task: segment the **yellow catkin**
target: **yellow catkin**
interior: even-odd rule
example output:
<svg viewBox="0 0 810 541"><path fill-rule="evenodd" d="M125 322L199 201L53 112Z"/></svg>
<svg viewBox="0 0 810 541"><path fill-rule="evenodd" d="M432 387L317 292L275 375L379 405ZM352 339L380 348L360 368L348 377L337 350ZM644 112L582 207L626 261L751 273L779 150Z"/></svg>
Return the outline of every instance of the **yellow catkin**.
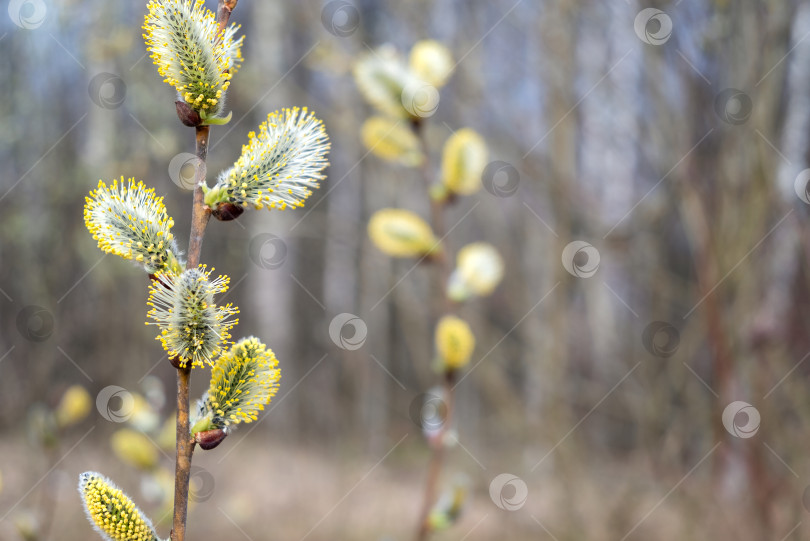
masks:
<svg viewBox="0 0 810 541"><path fill-rule="evenodd" d="M194 109L213 117L222 111L223 96L242 61L241 49L243 38L235 39L239 25L230 25L218 37L218 24L213 12L205 8L203 0L151 0L148 4L148 13L145 17L143 36L152 59L164 81L173 86L186 102Z"/></svg>
<svg viewBox="0 0 810 541"><path fill-rule="evenodd" d="M406 123L400 120L392 119L379 116L374 116L366 120L361 127L361 138L364 145L370 152L383 159L407 166L416 166L422 163L424 159L419 140Z"/></svg>
<svg viewBox="0 0 810 541"><path fill-rule="evenodd" d="M496 248L489 243L477 242L465 246L458 252L456 267L450 277L448 285L448 293L453 300L460 301L472 295L485 296L491 294L502 280L504 272L504 263Z"/></svg>
<svg viewBox="0 0 810 541"><path fill-rule="evenodd" d="M240 311L230 304L215 305L214 296L226 292L231 279L225 275L211 278L212 271L202 265L194 269L188 269L179 275L161 273L150 283L147 317L151 319L147 324L157 325L161 331L156 338L160 341L170 357L176 358L181 366L202 367L206 364L211 365L230 339L229 330L239 322L234 316Z"/></svg>
<svg viewBox="0 0 810 541"><path fill-rule="evenodd" d="M410 69L418 78L436 87L441 87L446 83L454 68L454 61L451 53L448 48L439 42L434 40L423 40L416 43L411 50L409 60Z"/></svg>
<svg viewBox="0 0 810 541"><path fill-rule="evenodd" d="M255 337L247 337L235 343L230 350L219 357L212 368L209 389L201 404L201 409L197 423L208 428L227 428L240 423L249 423L258 419L258 415L271 400L278 390L281 375L275 354Z"/></svg>
<svg viewBox="0 0 810 541"><path fill-rule="evenodd" d="M111 445L114 452L119 459L138 468L145 470L151 470L157 465L159 460L158 449L144 433L128 428L123 428L116 431L111 438Z"/></svg>
<svg viewBox="0 0 810 541"><path fill-rule="evenodd" d="M220 174L216 185L207 192L205 202L212 208L221 203L225 203L277 210L301 208L325 177L323 170L329 165L327 157L331 145L322 121L306 108L292 107L270 113L265 121L259 125L258 132L249 131L247 144L243 145L241 155L232 167Z"/></svg>
<svg viewBox="0 0 810 541"><path fill-rule="evenodd" d="M403 61L396 49L390 46L383 46L374 51L363 54L355 64L353 70L354 77L358 88L367 101L379 111L388 116L406 119L410 117L410 113L403 104L402 97L403 93L409 86L420 82L408 68Z"/></svg>
<svg viewBox="0 0 810 541"><path fill-rule="evenodd" d="M446 142L443 150L441 166L441 180L448 191L463 195L470 195L478 191L482 186L482 174L487 164L488 156L488 150L485 142L481 136L473 130L468 128L464 128L455 132Z"/></svg>
<svg viewBox="0 0 810 541"><path fill-rule="evenodd" d="M377 211L371 218L368 225L369 236L377 248L388 255L396 257L417 257L430 253L439 248L439 244L430 227L423 219L414 213L406 210L389 208Z"/></svg>
<svg viewBox="0 0 810 541"><path fill-rule="evenodd" d="M88 518L97 530L106 538L113 541L158 541L158 537L155 532L151 523L134 504L122 491L106 478L96 472L87 472L80 475L79 491L81 495Z"/></svg>
<svg viewBox="0 0 810 541"><path fill-rule="evenodd" d="M468 364L472 353L475 347L475 338L468 324L463 320L455 316L443 316L437 325L435 336L435 343L439 361L443 370L459 370Z"/></svg>
<svg viewBox="0 0 810 541"><path fill-rule="evenodd" d="M60 427L67 427L75 424L83 420L88 415L92 408L93 400L85 388L80 385L73 385L67 389L59 403L55 412L57 423Z"/></svg>
<svg viewBox="0 0 810 541"><path fill-rule="evenodd" d="M175 222L167 215L162 197L157 197L153 189L146 187L143 182L131 178L125 181L123 176L118 180L114 180L108 185L100 180L97 188L89 193L84 209L84 223L101 250L141 264L147 272L152 273L163 270L175 270L180 266L174 254L178 253L171 229Z"/></svg>

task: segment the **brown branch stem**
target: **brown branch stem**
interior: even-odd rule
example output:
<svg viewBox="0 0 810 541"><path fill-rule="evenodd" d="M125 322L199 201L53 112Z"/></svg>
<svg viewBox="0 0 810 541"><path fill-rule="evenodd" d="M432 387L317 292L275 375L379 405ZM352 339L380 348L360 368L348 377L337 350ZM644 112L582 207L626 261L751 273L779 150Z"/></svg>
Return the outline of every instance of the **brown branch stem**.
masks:
<svg viewBox="0 0 810 541"><path fill-rule="evenodd" d="M432 319L434 326L441 314L448 314L453 310L453 304L447 293L447 284L451 270L452 256L445 238L444 210L448 199L438 200L431 195L431 188L433 176L429 150L423 122L418 120L412 122L412 128L419 139L424 158L421 169L426 192L430 202L431 227L440 245L440 251L430 258L437 264L436 302ZM429 537L430 531L429 516L437 497L438 485L445 457L445 437L452 422L454 403L453 384L453 373L447 373L443 381L443 399L446 403L446 413L438 432L431 438L431 452L416 536L416 541L424 541Z"/></svg>
<svg viewBox="0 0 810 541"><path fill-rule="evenodd" d="M187 268L193 268L199 266L201 251L205 228L211 215L211 210L204 205L204 194L202 190L205 181L207 170L206 163L210 131L210 126L204 125L196 127L196 155L199 160L195 178L195 187L193 195L192 220L187 263Z"/></svg>
<svg viewBox="0 0 810 541"><path fill-rule="evenodd" d="M52 490L45 486L40 495L39 511L41 520L38 536L43 540L47 540L50 536L57 503ZM57 442L55 446L46 448L45 453L47 457L47 471L52 471L56 466L58 462L57 457L59 454L59 443Z"/></svg>
<svg viewBox="0 0 810 541"><path fill-rule="evenodd" d="M445 238L446 233L444 217L444 209L448 200L438 200L431 196L431 188L433 176L428 145L423 121L412 121L412 127L419 140L424 159L421 165L421 174L429 201L430 209L430 225L439 243L439 252L431 255L431 260L436 262L438 269L436 297L438 305L435 310L435 315L452 312L452 303L446 293L446 287L451 271L451 254Z"/></svg>
<svg viewBox="0 0 810 541"><path fill-rule="evenodd" d="M219 0L216 15L218 23L218 40L227 25L232 11L236 7L238 0Z"/></svg>
<svg viewBox="0 0 810 541"><path fill-rule="evenodd" d="M441 426L431 443L432 454L430 459L427 478L425 486L419 523L416 537L417 541L425 541L428 537L431 530L429 522L430 513L437 497L437 488L444 460L446 445L444 440L453 420L454 405L453 376L451 372L445 376L443 383L443 397L446 402L446 413Z"/></svg>
<svg viewBox="0 0 810 541"><path fill-rule="evenodd" d="M189 386L191 366L177 367L177 398L175 487L172 536L172 541L185 541L191 463L194 445L190 435L189 401ZM202 188L205 183L206 173L206 163L210 131L210 126L197 126L196 131L196 155L199 160L195 178L195 187L193 196L191 228L187 262L187 268L196 268L199 264L204 234L211 212L205 205Z"/></svg>
<svg viewBox="0 0 810 541"><path fill-rule="evenodd" d="M174 509L172 536L172 541L184 541L187 515L191 462L194 444L190 437L189 404L189 384L191 367L177 368L177 407L178 411L176 426L176 459Z"/></svg>

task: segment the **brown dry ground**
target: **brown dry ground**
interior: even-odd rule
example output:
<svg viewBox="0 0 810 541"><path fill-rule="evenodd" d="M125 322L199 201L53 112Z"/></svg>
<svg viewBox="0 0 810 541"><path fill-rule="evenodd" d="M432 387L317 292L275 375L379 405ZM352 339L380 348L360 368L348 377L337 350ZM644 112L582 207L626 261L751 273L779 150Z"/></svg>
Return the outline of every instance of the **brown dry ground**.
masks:
<svg viewBox="0 0 810 541"><path fill-rule="evenodd" d="M237 432L217 450L195 454L194 463L212 473L215 484L210 498L195 505L190 513L189 539L316 541L355 540L411 540L423 481L420 466L427 456L417 434L409 435L381 461L397 440L392 438L387 448L376 453L330 449L302 444L272 443L271 435L259 431L243 441ZM527 473L542 453L526 453L509 461L487 460L485 451L467 448L482 464L458 447L451 453L451 470L464 473L470 478L471 498L458 525L434 537L435 541L522 540L620 540L640 519L645 518L628 540L757 539L748 526L744 493L737 502L720 504L708 488L709 470L698 470L679 484L683 472L655 479L643 459L620 464L594 463L580 470L580 474L560 478L552 458L534 473ZM102 439L90 437L77 446L43 479L46 466L43 457L21 438L0 438L0 468L3 478L0 514L0 541L20 539L12 524L19 515L34 510L45 490L57 501L52 532L48 539L65 541L98 539L86 522L75 487L79 472L92 468L111 477L137 501L141 499L137 473L110 456ZM524 464L511 470L527 481L530 495L523 509L511 513L497 508L488 496L489 480L508 469L505 464ZM780 541L794 524L781 521L768 538ZM160 535L168 536L168 519L158 527ZM78 436L65 443L60 457L78 440ZM157 522L156 509L143 505L144 510ZM801 526L793 534L808 533Z"/></svg>

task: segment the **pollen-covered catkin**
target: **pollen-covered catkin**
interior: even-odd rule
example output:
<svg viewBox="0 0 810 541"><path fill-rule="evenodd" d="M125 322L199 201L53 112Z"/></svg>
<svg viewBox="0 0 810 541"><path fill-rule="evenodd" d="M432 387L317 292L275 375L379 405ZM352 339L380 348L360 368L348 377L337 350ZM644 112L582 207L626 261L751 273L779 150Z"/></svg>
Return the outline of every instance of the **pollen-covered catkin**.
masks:
<svg viewBox="0 0 810 541"><path fill-rule="evenodd" d="M259 131L248 133L248 143L242 147L242 154L233 166L220 174L216 185L207 192L205 202L212 209L226 203L279 210L303 207L306 199L320 186L319 182L326 177L322 172L328 164L327 157L330 145L323 123L304 107L300 109L296 107L271 113L259 127Z"/></svg>
<svg viewBox="0 0 810 541"><path fill-rule="evenodd" d="M204 7L204 0L151 0L147 6L149 10L143 26L146 44L160 75L177 90L179 97L193 109L209 117L214 117L222 114L225 93L242 60L241 49L243 38L234 39L239 26L233 25L227 28L218 36L218 25L214 13Z"/></svg>
<svg viewBox="0 0 810 541"><path fill-rule="evenodd" d="M210 385L207 393L201 401L195 428L199 430L209 430L213 428L226 429L240 423L249 423L258 419L258 414L277 392L281 375L275 354L255 337L248 337L241 340L232 346L230 350L219 357L212 368Z"/></svg>
<svg viewBox="0 0 810 541"><path fill-rule="evenodd" d="M211 365L230 338L229 330L239 322L234 316L238 313L238 309L230 304L219 306L214 303L214 296L227 290L230 279L224 275L213 279L209 278L212 271L202 266L186 270L180 275L160 274L151 283L148 305L151 307L147 315L152 321L146 323L157 325L160 329L160 333L157 337L171 358L176 358L180 366L202 367L206 364Z"/></svg>
<svg viewBox="0 0 810 541"><path fill-rule="evenodd" d="M107 478L95 472L86 472L80 475L79 490L89 520L103 537L110 541L160 541L151 523L127 496Z"/></svg>
<svg viewBox="0 0 810 541"><path fill-rule="evenodd" d="M132 177L126 182L122 176L120 180L114 180L109 186L100 180L97 189L90 192L84 208L84 222L101 250L139 263L149 273L164 271L174 272L180 268L180 263L177 258L178 251L171 229L175 223L167 214L163 199L155 195L154 189L148 188L140 181L136 182Z"/></svg>

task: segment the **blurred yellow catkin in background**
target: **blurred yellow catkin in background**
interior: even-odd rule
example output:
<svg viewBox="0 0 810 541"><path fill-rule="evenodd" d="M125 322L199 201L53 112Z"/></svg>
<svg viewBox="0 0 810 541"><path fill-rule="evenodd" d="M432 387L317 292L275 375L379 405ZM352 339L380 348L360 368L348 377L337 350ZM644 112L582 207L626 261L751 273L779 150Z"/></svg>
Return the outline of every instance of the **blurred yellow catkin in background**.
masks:
<svg viewBox="0 0 810 541"><path fill-rule="evenodd" d="M370 152L380 158L407 166L417 166L425 159L418 139L403 121L379 116L373 116L366 120L361 128L361 138L364 145Z"/></svg>
<svg viewBox="0 0 810 541"><path fill-rule="evenodd" d="M124 462L143 470L150 470L156 466L158 462L158 451L156 446L142 433L128 428L124 428L115 432L111 438L111 444L114 452L118 458Z"/></svg>
<svg viewBox="0 0 810 541"><path fill-rule="evenodd" d="M454 67L454 63L452 55L449 49L438 41L432 40L423 40L416 43L411 50L409 60L410 69L414 75L423 81L428 83L436 87L441 87L446 83L450 76Z"/></svg>
<svg viewBox="0 0 810 541"><path fill-rule="evenodd" d="M488 162L488 150L485 142L481 136L473 130L468 128L464 128L455 132L446 142L443 150L441 166L441 180L443 185L449 192L461 195L470 195L476 192L482 187L481 176Z"/></svg>
<svg viewBox="0 0 810 541"><path fill-rule="evenodd" d="M401 209L386 208L375 212L369 221L368 228L369 235L377 248L386 254L396 257L418 257L429 253L437 248L437 240L430 226L420 217L413 212Z"/></svg>
<svg viewBox="0 0 810 541"><path fill-rule="evenodd" d="M448 282L448 296L458 302L465 300L473 295L484 296L491 294L503 278L504 268L503 260L495 247L488 243L478 242L469 244L462 248L457 255L456 269L452 273Z"/></svg>
<svg viewBox="0 0 810 541"><path fill-rule="evenodd" d="M55 411L56 420L59 427L64 428L76 424L84 419L89 413L92 407L93 400L85 388L80 385L73 385L66 390Z"/></svg>
<svg viewBox="0 0 810 541"><path fill-rule="evenodd" d="M435 342L439 366L443 372L448 372L458 370L466 366L475 347L475 338L468 324L463 320L455 316L449 315L441 318L437 324Z"/></svg>

